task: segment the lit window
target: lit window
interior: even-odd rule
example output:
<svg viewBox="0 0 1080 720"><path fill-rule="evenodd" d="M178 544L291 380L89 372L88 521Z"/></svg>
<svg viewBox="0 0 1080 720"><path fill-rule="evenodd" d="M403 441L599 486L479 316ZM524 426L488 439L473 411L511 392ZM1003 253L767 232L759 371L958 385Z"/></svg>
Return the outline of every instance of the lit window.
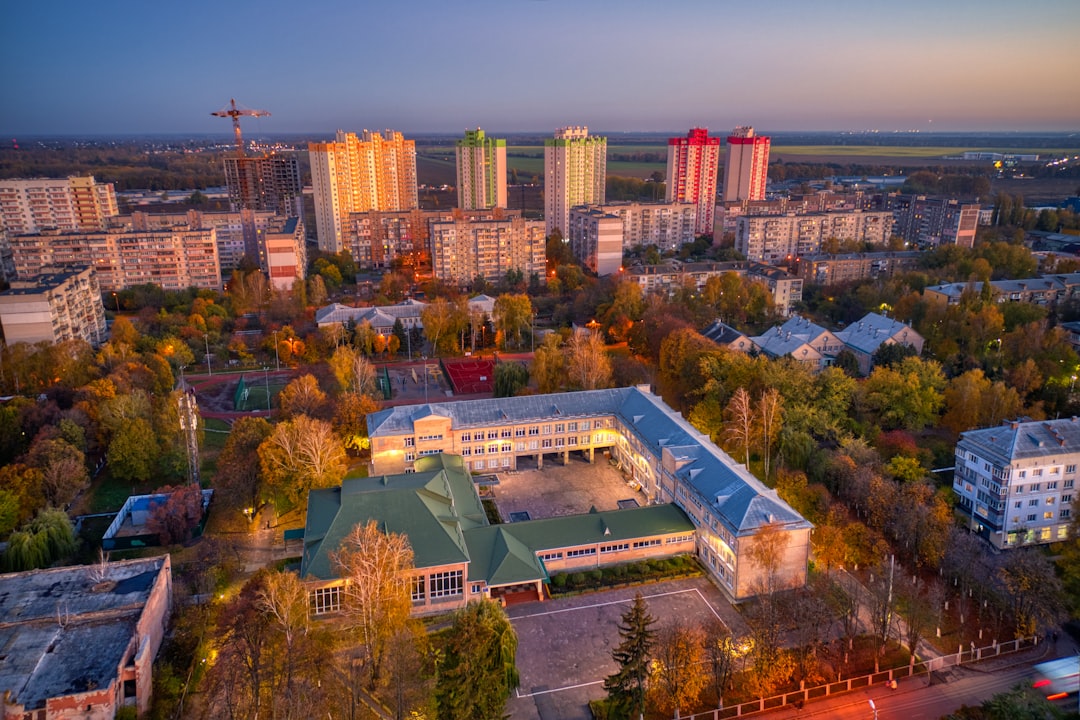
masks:
<svg viewBox="0 0 1080 720"><path fill-rule="evenodd" d="M342 589L339 585L334 587L319 588L313 591L310 596L310 605L312 614L319 615L328 613L339 612L341 605L341 593Z"/></svg>
<svg viewBox="0 0 1080 720"><path fill-rule="evenodd" d="M461 595L463 591L463 574L461 570L451 571L431 574L429 579L430 595L432 599L457 595Z"/></svg>

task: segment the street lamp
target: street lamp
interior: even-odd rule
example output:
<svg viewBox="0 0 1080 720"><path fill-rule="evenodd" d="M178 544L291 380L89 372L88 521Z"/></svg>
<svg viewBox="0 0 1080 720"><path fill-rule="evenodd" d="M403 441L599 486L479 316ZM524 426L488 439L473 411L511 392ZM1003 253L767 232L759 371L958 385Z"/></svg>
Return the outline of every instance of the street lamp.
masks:
<svg viewBox="0 0 1080 720"><path fill-rule="evenodd" d="M208 334L204 333L204 338L206 353L206 360L208 371L208 375L212 376L211 362L208 344Z"/></svg>
<svg viewBox="0 0 1080 720"><path fill-rule="evenodd" d="M271 404L268 381L268 366L264 366L264 378L266 394L267 404L267 411L269 415L271 408Z"/></svg>
<svg viewBox="0 0 1080 720"><path fill-rule="evenodd" d="M116 311L119 315L120 309L118 295L116 292L111 292L112 295L116 304Z"/></svg>
<svg viewBox="0 0 1080 720"><path fill-rule="evenodd" d="M274 330L272 333L274 341L275 357L275 370L278 371L280 370L279 352L278 348L277 335L278 331Z"/></svg>

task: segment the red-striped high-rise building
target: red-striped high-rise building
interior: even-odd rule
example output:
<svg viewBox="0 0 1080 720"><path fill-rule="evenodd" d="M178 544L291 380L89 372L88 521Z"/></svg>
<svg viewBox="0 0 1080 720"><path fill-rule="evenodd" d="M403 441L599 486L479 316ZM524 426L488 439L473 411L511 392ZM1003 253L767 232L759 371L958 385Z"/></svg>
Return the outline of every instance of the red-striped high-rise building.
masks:
<svg viewBox="0 0 1080 720"><path fill-rule="evenodd" d="M696 205L695 234L712 234L720 151L720 138L710 137L706 128L692 128L686 137L669 138L668 143L666 202L692 203Z"/></svg>
<svg viewBox="0 0 1080 720"><path fill-rule="evenodd" d="M722 198L724 202L749 200L753 201L765 199L769 153L771 141L768 136L755 136L753 128L748 126L739 126L727 139L727 147Z"/></svg>

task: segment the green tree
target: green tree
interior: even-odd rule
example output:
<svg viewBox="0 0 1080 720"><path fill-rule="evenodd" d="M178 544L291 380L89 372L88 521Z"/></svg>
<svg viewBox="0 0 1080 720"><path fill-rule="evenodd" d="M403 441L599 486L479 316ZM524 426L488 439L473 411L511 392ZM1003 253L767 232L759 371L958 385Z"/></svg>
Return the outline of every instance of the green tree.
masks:
<svg viewBox="0 0 1080 720"><path fill-rule="evenodd" d="M157 461L159 449L156 435L150 422L140 417L122 421L108 446L107 457L110 473L118 479L133 483L149 479Z"/></svg>
<svg viewBox="0 0 1080 720"><path fill-rule="evenodd" d="M340 482L346 471L346 456L341 442L328 422L301 415L277 424L272 433L259 447L258 454L265 484L293 504L301 503L310 489L335 486Z"/></svg>
<svg viewBox="0 0 1080 720"><path fill-rule="evenodd" d="M494 397L513 397L521 390L527 387L529 376L527 367L523 364L516 362L500 362L494 369Z"/></svg>
<svg viewBox="0 0 1080 720"><path fill-rule="evenodd" d="M612 652L613 660L618 664L618 670L604 679L604 687L611 701L632 716L643 718L646 686L649 672L649 666L656 640L656 634L653 628L655 620L648 612L647 604L639 591L631 606L622 616L618 629L621 642Z"/></svg>
<svg viewBox="0 0 1080 720"><path fill-rule="evenodd" d="M603 340L598 334L579 328L571 337L567 347L567 355L566 370L570 386L582 390L594 390L609 387L612 373L611 364Z"/></svg>
<svg viewBox="0 0 1080 720"><path fill-rule="evenodd" d="M523 331L531 326L533 307L527 294L504 294L495 299L492 318L495 324L497 331L502 333L505 346L520 347Z"/></svg>
<svg viewBox="0 0 1080 720"><path fill-rule="evenodd" d="M77 549L73 526L65 511L55 508L47 508L38 513L34 519L12 534L8 541L8 547L3 556L4 567L9 571L20 571L46 567L61 559L70 555Z"/></svg>
<svg viewBox="0 0 1080 720"><path fill-rule="evenodd" d="M562 387L565 381L565 356L560 347L562 338L554 332L545 337L540 346L536 349L530 373L536 380L540 394L546 394L556 392Z"/></svg>
<svg viewBox="0 0 1080 720"><path fill-rule="evenodd" d="M904 428L917 431L933 423L943 403L942 391L945 385L945 381L940 364L935 361L910 357L903 360L896 369L888 367L876 367L862 387L863 402L876 416L881 426L886 429Z"/></svg>
<svg viewBox="0 0 1080 720"><path fill-rule="evenodd" d="M272 426L264 418L250 417L242 417L234 423L217 460L217 471L214 478L214 486L229 502L231 506L251 508L250 520L261 510L260 496L262 486L258 452L259 445L272 434Z"/></svg>
<svg viewBox="0 0 1080 720"><path fill-rule="evenodd" d="M491 600L472 601L463 609L455 613L453 623L442 639L442 656L436 688L439 720L496 720L503 717L505 702L519 682L516 660L517 638L513 627L500 606Z"/></svg>

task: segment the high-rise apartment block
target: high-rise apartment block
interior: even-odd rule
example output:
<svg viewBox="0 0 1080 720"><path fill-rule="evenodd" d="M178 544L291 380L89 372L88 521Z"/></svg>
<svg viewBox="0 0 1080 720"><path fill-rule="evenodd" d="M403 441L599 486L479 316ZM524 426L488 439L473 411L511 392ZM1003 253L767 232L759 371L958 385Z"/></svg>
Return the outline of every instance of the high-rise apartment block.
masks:
<svg viewBox="0 0 1080 720"><path fill-rule="evenodd" d="M740 126L726 139L727 147L724 172L723 201L755 201L764 199L767 181L767 172L771 139L766 136L756 136L752 127Z"/></svg>
<svg viewBox="0 0 1080 720"><path fill-rule="evenodd" d="M10 235L33 233L49 230L65 232L88 232L105 229L108 218L119 214L113 184L99 184L92 176L72 176L59 179L18 179L0 180L0 228Z"/></svg>
<svg viewBox="0 0 1080 720"><path fill-rule="evenodd" d="M20 279L29 279L47 270L83 265L93 266L102 290L117 290L141 284L153 283L167 290L183 290L191 287L220 289L221 281L215 228L192 228L188 225L171 228L145 231L118 229L90 233L49 231L8 237L16 272Z"/></svg>
<svg viewBox="0 0 1080 720"><path fill-rule="evenodd" d="M953 244L969 248L973 247L981 208L979 204L967 204L952 198L891 194L884 197L884 204L893 213L895 220L895 234L911 244L923 246L935 246L945 244Z"/></svg>
<svg viewBox="0 0 1080 720"><path fill-rule="evenodd" d="M0 321L6 342L10 345L19 342L35 343L43 341L54 343L80 339L97 346L107 339L107 327L100 289L93 269L88 265L40 275L31 279L13 282L10 289L0 294Z"/></svg>
<svg viewBox="0 0 1080 720"><path fill-rule="evenodd" d="M282 154L274 153L256 157L238 157L234 155L226 156L224 167L230 203L233 210L271 211L284 216L302 217L302 185L298 157L293 153Z"/></svg>
<svg viewBox="0 0 1080 720"><path fill-rule="evenodd" d="M430 247L433 272L436 278L450 283L467 284L479 276L490 282L498 282L511 270L520 271L526 279L535 274L540 278L544 277L546 259L544 226L542 222L525 220L517 213L497 219L481 219L459 218L446 222L433 221L430 225Z"/></svg>
<svg viewBox="0 0 1080 720"><path fill-rule="evenodd" d="M572 207L589 204L604 204L606 197L606 158L607 138L588 135L588 127L560 127L552 139L545 139L545 184L544 188L546 233L551 234L556 228L565 234L569 227L569 212Z"/></svg>
<svg viewBox="0 0 1080 720"><path fill-rule="evenodd" d="M481 128L474 130L467 130L464 138L456 143L456 159L458 207L462 209L480 209L498 207L503 208L507 206L507 183L506 140L488 137Z"/></svg>
<svg viewBox="0 0 1080 720"><path fill-rule="evenodd" d="M696 206L695 229L696 234L712 234L720 153L720 138L709 138L707 128L692 128L686 138L669 138L668 143L666 203L692 203Z"/></svg>
<svg viewBox="0 0 1080 720"><path fill-rule="evenodd" d="M410 210L418 207L415 142L404 138L401 133L388 130L381 133L365 130L361 136L339 130L333 142L309 144L318 246L325 251L335 253L345 248L344 234L349 215L357 212Z"/></svg>

